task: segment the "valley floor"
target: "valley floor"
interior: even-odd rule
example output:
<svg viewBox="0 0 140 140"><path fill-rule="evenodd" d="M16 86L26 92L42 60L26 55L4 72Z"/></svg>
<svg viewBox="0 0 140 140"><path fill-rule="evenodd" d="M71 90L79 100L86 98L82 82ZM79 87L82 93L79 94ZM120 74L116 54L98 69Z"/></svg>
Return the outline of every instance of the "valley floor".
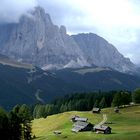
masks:
<svg viewBox="0 0 140 140"><path fill-rule="evenodd" d="M70 140L133 140L140 140L140 106L134 106L132 107L128 107L120 109L120 113L114 113L114 109L112 108L103 109L100 114L92 114L92 112L77 112L75 111L71 112L67 112L55 115L49 116L45 119L36 119L34 120L32 125L33 129L33 133L36 137L36 139L34 140L63 140L61 139ZM94 132L83 132L75 133L71 132L72 127L73 123L70 120L71 116L75 115L79 115L81 117L87 117L91 123L96 124L100 123L102 120L103 114L107 114L107 122L113 122L110 124L105 124L108 125L112 128L112 134L97 134ZM52 132L61 130L62 134L58 135L56 135Z"/></svg>

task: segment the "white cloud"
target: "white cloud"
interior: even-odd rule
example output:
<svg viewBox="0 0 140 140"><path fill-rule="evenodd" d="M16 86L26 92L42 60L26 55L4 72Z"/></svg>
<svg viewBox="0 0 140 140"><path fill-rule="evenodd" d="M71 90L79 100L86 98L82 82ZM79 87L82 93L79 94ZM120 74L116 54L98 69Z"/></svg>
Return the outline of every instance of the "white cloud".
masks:
<svg viewBox="0 0 140 140"><path fill-rule="evenodd" d="M37 1L35 0L1 0L0 3L0 22L18 22L19 17L24 13L25 13L30 9L37 5Z"/></svg>

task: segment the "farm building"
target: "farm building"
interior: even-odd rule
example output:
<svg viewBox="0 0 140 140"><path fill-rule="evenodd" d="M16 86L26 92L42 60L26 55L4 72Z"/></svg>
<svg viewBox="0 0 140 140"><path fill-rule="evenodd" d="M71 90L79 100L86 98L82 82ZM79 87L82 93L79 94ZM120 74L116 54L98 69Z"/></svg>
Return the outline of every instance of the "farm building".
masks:
<svg viewBox="0 0 140 140"><path fill-rule="evenodd" d="M72 129L73 132L78 132L85 131L89 131L93 130L93 124L86 122L77 121L73 126L74 126Z"/></svg>
<svg viewBox="0 0 140 140"><path fill-rule="evenodd" d="M97 125L98 126L94 126L94 131L98 133L111 134L111 128L109 126Z"/></svg>
<svg viewBox="0 0 140 140"><path fill-rule="evenodd" d="M78 122L76 121L87 122L88 120L88 118L84 118L74 115L76 116L72 116L71 119L72 122Z"/></svg>
<svg viewBox="0 0 140 140"><path fill-rule="evenodd" d="M115 107L114 110L115 113L119 113L119 108L117 107Z"/></svg>
<svg viewBox="0 0 140 140"><path fill-rule="evenodd" d="M101 109L99 108L93 108L92 112L95 113L100 113Z"/></svg>
<svg viewBox="0 0 140 140"><path fill-rule="evenodd" d="M63 132L59 131L54 131L53 133L56 135L59 135Z"/></svg>

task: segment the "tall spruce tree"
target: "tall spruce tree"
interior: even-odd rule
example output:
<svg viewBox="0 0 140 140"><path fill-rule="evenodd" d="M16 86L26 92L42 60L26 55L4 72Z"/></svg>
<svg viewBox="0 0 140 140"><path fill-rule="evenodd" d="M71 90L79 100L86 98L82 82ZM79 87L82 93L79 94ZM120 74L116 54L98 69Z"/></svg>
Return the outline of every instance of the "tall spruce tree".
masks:
<svg viewBox="0 0 140 140"><path fill-rule="evenodd" d="M18 115L19 115L22 125L22 136L24 140L30 140L31 138L31 132L32 134L31 129L31 115L29 107L27 105L23 104L20 108L19 111Z"/></svg>
<svg viewBox="0 0 140 140"><path fill-rule="evenodd" d="M139 88L135 90L132 96L133 96L133 101L136 103L140 103L140 88Z"/></svg>
<svg viewBox="0 0 140 140"><path fill-rule="evenodd" d="M10 130L11 140L21 140L22 136L22 130L21 119L18 114L19 112L20 107L21 106L17 105L12 109L14 110L10 111L9 116L10 126Z"/></svg>
<svg viewBox="0 0 140 140"><path fill-rule="evenodd" d="M9 126L10 126L9 123L8 117L6 111L1 108L0 109L0 136L1 138L6 140L10 140L11 135Z"/></svg>
<svg viewBox="0 0 140 140"><path fill-rule="evenodd" d="M112 106L118 106L118 108L121 104L121 93L119 92L117 93L116 93L114 97L112 102Z"/></svg>
<svg viewBox="0 0 140 140"><path fill-rule="evenodd" d="M100 101L96 100L93 107L99 107L99 102Z"/></svg>
<svg viewBox="0 0 140 140"><path fill-rule="evenodd" d="M107 103L106 102L105 97L103 97L100 102L99 104L99 108L103 108L107 107Z"/></svg>

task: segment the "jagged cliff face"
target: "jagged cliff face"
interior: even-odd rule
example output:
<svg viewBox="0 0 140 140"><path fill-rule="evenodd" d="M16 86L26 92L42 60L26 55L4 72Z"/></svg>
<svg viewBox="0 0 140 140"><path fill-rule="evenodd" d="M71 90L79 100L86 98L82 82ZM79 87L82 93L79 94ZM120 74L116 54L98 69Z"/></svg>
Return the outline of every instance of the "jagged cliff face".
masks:
<svg viewBox="0 0 140 140"><path fill-rule="evenodd" d="M19 23L8 24L0 25L0 53L1 53L17 60L33 64L37 66L42 67L45 69L56 68L77 67L97 65L98 66L105 66L113 68L120 71L127 71L131 70L134 65L130 61L130 60L125 58L110 44L102 38L94 34L81 34L73 36L66 35L66 28L63 26L59 27L53 24L49 15L45 13L43 9L37 6L34 11L30 12L30 14L21 17Z"/></svg>
<svg viewBox="0 0 140 140"><path fill-rule="evenodd" d="M125 58L122 54L121 55L118 51L113 45L109 43L104 39L103 38L96 35L97 34L90 33L88 34L82 34L74 35L72 36L80 48L84 53L84 56L88 63L98 65L96 66L110 67L116 70L123 72L129 71L133 71L135 69L135 65L131 62L129 58Z"/></svg>
<svg viewBox="0 0 140 140"><path fill-rule="evenodd" d="M79 47L75 42L72 37L66 34L66 30L64 26L59 27L54 25L53 24L51 20L49 15L45 13L45 12L42 8L38 7L34 9L36 10L31 12L28 16L26 15L22 16L18 24L13 24L1 25L0 30L0 45L1 43L0 51L4 54L22 61L34 64L40 67L52 65L60 66L61 67L64 65L68 64L71 60L77 61L78 59L83 60L84 60L82 52L79 48Z"/></svg>

